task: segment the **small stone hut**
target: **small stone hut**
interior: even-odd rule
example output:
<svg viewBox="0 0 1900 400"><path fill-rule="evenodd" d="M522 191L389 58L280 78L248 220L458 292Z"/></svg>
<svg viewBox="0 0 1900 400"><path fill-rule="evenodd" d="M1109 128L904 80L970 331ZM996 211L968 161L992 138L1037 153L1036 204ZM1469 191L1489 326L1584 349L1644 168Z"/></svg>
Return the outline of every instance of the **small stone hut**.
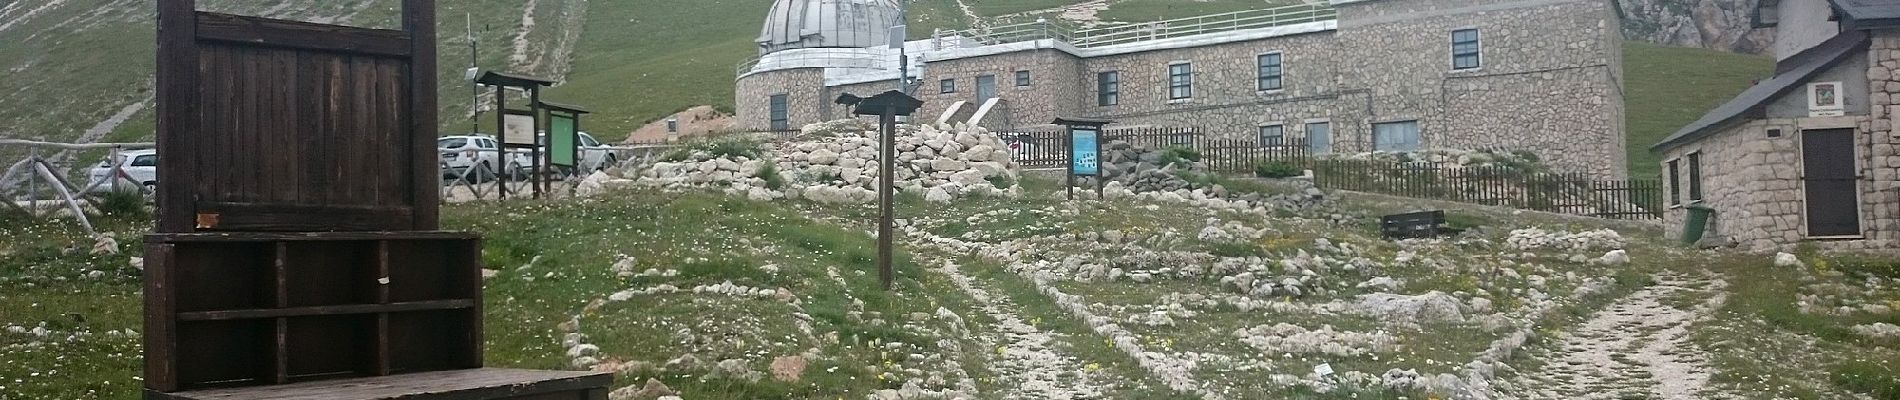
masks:
<svg viewBox="0 0 1900 400"><path fill-rule="evenodd" d="M1776 73L1652 147L1662 158L1668 209L1664 217L1673 226L1681 226L1691 206L1702 205L1715 211L1704 237L1763 251L1808 242L1830 249L1885 249L1900 244L1900 155L1896 154L1895 114L1900 114L1900 2L1865 0L1784 0L1763 2L1755 17L1762 26L1778 26Z"/></svg>

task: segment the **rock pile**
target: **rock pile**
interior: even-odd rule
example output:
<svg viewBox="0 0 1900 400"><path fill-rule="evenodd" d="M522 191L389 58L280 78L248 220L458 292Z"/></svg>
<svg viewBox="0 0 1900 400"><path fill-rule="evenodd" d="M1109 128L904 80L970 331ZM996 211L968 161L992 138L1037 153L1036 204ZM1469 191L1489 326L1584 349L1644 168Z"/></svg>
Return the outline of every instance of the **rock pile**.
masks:
<svg viewBox="0 0 1900 400"><path fill-rule="evenodd" d="M1623 249L1629 242L1614 230L1602 229L1579 232L1553 232L1538 228L1525 228L1511 231L1506 240L1507 245L1518 250L1546 250L1571 251Z"/></svg>
<svg viewBox="0 0 1900 400"><path fill-rule="evenodd" d="M656 163L638 176L642 184L663 187L705 187L725 189L726 193L761 200L800 198L831 204L861 204L875 201L879 167L877 131L853 129L862 126L845 123L825 123L808 127L812 134L765 149L759 160L741 156L695 152L683 161ZM1006 147L998 137L980 128L925 126L901 126L896 138L896 186L907 193L922 195L929 201L943 203L962 197L1018 197L1018 169Z"/></svg>
<svg viewBox="0 0 1900 400"><path fill-rule="evenodd" d="M1350 154L1339 154L1327 156L1328 159L1393 163L1419 163L1442 167L1463 168L1483 167L1490 168L1505 168L1529 171L1538 171L1543 169L1541 162L1535 154L1524 151L1509 151L1492 149L1478 150L1444 149L1424 149L1416 152L1398 152L1380 151Z"/></svg>

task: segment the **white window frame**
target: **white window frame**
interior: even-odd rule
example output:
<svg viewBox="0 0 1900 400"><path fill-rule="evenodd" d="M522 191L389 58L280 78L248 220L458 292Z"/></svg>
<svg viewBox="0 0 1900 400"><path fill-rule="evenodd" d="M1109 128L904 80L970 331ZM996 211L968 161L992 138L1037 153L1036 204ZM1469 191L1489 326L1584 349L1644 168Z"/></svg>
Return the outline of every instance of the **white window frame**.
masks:
<svg viewBox="0 0 1900 400"><path fill-rule="evenodd" d="M1682 200L1685 185L1681 178L1682 157L1676 157L1665 160L1662 165L1663 171L1666 175L1664 191L1666 191L1666 196L1669 197L1668 208L1673 209L1683 208L1684 203Z"/></svg>
<svg viewBox="0 0 1900 400"><path fill-rule="evenodd" d="M1164 92L1165 99L1171 104L1191 102L1195 98L1194 87L1195 74L1193 63L1188 60L1179 60L1168 63L1164 70L1166 79L1164 81L1166 90ZM1175 97L1175 92L1174 71L1175 67L1184 65L1187 66L1185 88L1187 96L1183 97Z"/></svg>
<svg viewBox="0 0 1900 400"><path fill-rule="evenodd" d="M1461 69L1457 65L1458 54L1456 50L1457 41L1453 38L1449 38L1447 49L1448 49L1448 65L1453 72L1466 72L1479 71L1483 70L1485 63L1483 37L1482 29L1476 26L1468 26L1454 28L1450 30L1449 35L1454 36L1460 31L1471 30L1477 36L1474 41L1477 48L1476 51L1477 62L1475 66Z"/></svg>
<svg viewBox="0 0 1900 400"><path fill-rule="evenodd" d="M1256 62L1255 68L1256 78L1255 76L1256 91L1262 94L1272 94L1284 92L1286 84L1286 71L1287 60L1284 50L1276 50L1257 54L1254 58ZM1279 65L1280 71L1277 79L1279 80L1278 87L1270 89L1260 88L1260 82L1263 77L1260 70L1265 66L1260 63L1261 58L1269 55L1275 55L1279 56Z"/></svg>
<svg viewBox="0 0 1900 400"><path fill-rule="evenodd" d="M1257 142L1263 147L1268 146L1285 146L1287 136L1287 132L1285 124L1279 122L1259 123L1256 129ZM1269 144L1266 139L1265 132L1268 128L1278 128L1279 132L1278 139L1278 143Z"/></svg>

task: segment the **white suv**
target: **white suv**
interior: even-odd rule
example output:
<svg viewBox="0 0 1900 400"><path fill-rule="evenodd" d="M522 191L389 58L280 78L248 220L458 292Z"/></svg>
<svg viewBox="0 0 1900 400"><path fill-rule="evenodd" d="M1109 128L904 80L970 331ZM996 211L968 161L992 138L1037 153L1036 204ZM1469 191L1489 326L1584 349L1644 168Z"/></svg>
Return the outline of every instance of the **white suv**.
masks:
<svg viewBox="0 0 1900 400"><path fill-rule="evenodd" d="M468 175L472 180L483 181L491 179L506 166L501 163L496 151L499 147L499 143L494 137L487 135L460 135L440 137L437 142L442 175L446 178L453 179ZM475 168L475 172L465 172Z"/></svg>
<svg viewBox="0 0 1900 400"><path fill-rule="evenodd" d="M614 165L618 162L617 157L610 148L597 140L588 133L580 132L576 143L578 170L583 176L594 171L603 170ZM518 171L523 174L529 173L533 164L531 155L527 150L521 149L510 150L511 158L510 164L516 166ZM545 157L548 151L545 135L537 136L537 142L541 147L542 153ZM570 174L577 172L563 169L562 174Z"/></svg>
<svg viewBox="0 0 1900 400"><path fill-rule="evenodd" d="M156 170L158 159L157 150L147 149L120 152L119 169L124 174L113 178L113 160L107 159L89 170L88 179L89 192L111 192L116 184L129 186L117 186L121 190L132 190L138 186L143 186L148 190L156 190Z"/></svg>

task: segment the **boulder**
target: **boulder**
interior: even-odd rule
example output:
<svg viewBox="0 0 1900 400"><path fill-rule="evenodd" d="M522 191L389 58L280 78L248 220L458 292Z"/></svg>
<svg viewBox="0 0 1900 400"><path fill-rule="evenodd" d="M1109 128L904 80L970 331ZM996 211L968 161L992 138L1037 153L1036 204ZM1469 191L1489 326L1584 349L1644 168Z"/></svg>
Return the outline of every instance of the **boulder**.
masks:
<svg viewBox="0 0 1900 400"><path fill-rule="evenodd" d="M808 159L812 164L825 165L835 164L839 158L839 154L828 149L818 149L809 153Z"/></svg>
<svg viewBox="0 0 1900 400"><path fill-rule="evenodd" d="M1448 321L1458 322L1464 320L1462 302L1450 295L1435 290L1421 295L1404 295L1384 293L1362 295L1358 297L1356 312L1390 321L1417 323Z"/></svg>
<svg viewBox="0 0 1900 400"><path fill-rule="evenodd" d="M931 162L931 168L933 171L954 172L966 170L968 166L965 162L949 158L937 158Z"/></svg>
<svg viewBox="0 0 1900 400"><path fill-rule="evenodd" d="M1779 252L1774 257L1774 263L1776 267L1791 268L1804 268L1805 264L1799 258L1792 254L1784 252Z"/></svg>
<svg viewBox="0 0 1900 400"><path fill-rule="evenodd" d="M953 196L940 186L928 190L924 198L928 202L942 204L947 204L953 200Z"/></svg>

